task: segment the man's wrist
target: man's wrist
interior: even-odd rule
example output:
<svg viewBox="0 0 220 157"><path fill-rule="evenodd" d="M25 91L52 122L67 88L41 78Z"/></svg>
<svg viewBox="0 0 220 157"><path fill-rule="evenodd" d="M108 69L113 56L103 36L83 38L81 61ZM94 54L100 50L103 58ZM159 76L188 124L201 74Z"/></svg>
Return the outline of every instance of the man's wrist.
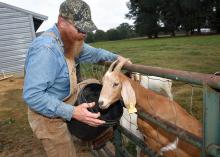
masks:
<svg viewBox="0 0 220 157"><path fill-rule="evenodd" d="M70 121L72 119L74 111L74 106L73 106L69 104L65 104L63 101L57 108L56 115L62 118L68 120L66 121Z"/></svg>

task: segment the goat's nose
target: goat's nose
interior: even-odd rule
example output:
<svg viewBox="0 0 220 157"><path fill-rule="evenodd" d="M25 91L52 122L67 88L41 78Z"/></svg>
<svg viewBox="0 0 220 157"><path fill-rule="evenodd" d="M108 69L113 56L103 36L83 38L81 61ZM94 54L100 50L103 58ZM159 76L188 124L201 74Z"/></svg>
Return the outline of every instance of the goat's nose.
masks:
<svg viewBox="0 0 220 157"><path fill-rule="evenodd" d="M101 108L104 102L102 101L98 101L99 105L100 109Z"/></svg>

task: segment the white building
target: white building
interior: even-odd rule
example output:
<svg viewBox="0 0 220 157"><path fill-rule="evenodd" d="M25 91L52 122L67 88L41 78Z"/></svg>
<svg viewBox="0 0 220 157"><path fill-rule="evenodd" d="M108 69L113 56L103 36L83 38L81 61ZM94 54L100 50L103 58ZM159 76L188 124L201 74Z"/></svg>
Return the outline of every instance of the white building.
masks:
<svg viewBox="0 0 220 157"><path fill-rule="evenodd" d="M29 11L13 6L0 2L0 74L4 71L5 73L16 74L23 74L24 65L25 57L27 49L32 41L36 36L36 32L37 30L44 21L45 20L47 20L47 16L42 15Z"/></svg>

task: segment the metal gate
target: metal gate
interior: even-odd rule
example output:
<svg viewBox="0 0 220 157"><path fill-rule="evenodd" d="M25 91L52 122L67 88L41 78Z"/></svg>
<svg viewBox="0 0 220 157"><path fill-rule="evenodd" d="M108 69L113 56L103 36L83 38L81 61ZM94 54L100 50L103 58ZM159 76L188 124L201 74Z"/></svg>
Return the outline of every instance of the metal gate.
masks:
<svg viewBox="0 0 220 157"><path fill-rule="evenodd" d="M201 149L201 156L204 157L212 156L215 157L220 157L220 93L219 95L220 87L220 76L191 72L161 68L148 66L138 65L132 64L134 65L125 65L123 69L134 72L138 72L142 74L151 75L166 78L174 80L182 81L187 83L199 85L203 87L203 139L200 139L180 128L178 128L170 123L159 120L151 115L142 112L138 112L138 116L144 119L149 121L173 134L197 147ZM115 130L114 137L114 141L116 153L116 157L129 157L131 156L126 149L122 146L122 138L121 134L123 134L129 138L145 152L149 157L154 157L158 155L149 148L151 147L146 146L143 141L139 139L124 128L120 126Z"/></svg>
<svg viewBox="0 0 220 157"><path fill-rule="evenodd" d="M156 125L177 136L181 139L197 147L201 150L201 157L220 157L220 93L220 76L209 74L204 74L200 73L177 70L168 69L156 67L133 64L131 65L124 65L123 69L133 72L138 72L142 74L150 75L155 76L166 78L191 84L198 85L203 88L203 138L201 139L178 127L168 122L166 122L146 113L138 111L137 115L141 118L151 122ZM157 153L153 151L150 147L145 145L143 141L139 139L133 134L121 126L119 126L115 129L114 134L115 157L129 157L131 156L125 148L122 143L122 133L126 136L142 149L144 153L151 157L156 157ZM104 65L109 65L109 63Z"/></svg>

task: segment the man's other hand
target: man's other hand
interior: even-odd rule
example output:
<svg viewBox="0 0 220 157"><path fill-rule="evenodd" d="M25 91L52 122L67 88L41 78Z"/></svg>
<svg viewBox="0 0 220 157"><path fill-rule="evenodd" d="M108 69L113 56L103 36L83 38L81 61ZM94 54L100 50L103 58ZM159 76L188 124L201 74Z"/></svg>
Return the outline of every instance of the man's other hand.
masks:
<svg viewBox="0 0 220 157"><path fill-rule="evenodd" d="M99 111L98 113L93 113L89 111L88 112L88 108L92 108L95 104L94 102L90 103L84 103L79 105L75 107L73 115L73 118L77 120L87 124L91 126L96 127L105 123L105 121L97 119L97 118L101 116L100 115Z"/></svg>

